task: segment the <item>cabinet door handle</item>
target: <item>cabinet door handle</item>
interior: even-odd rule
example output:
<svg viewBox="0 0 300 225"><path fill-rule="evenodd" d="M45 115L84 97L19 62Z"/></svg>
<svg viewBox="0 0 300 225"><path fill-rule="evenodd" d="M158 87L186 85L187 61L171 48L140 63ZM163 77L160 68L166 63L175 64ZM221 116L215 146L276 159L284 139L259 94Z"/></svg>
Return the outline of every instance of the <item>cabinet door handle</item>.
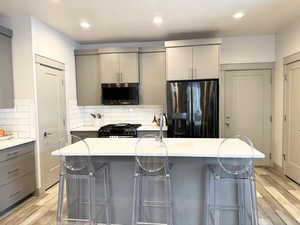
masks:
<svg viewBox="0 0 300 225"><path fill-rule="evenodd" d="M7 154L8 157L13 156L18 154L18 151L10 153Z"/></svg>
<svg viewBox="0 0 300 225"><path fill-rule="evenodd" d="M17 150L16 152L10 153L7 154L7 160L10 160L18 157L19 152Z"/></svg>
<svg viewBox="0 0 300 225"><path fill-rule="evenodd" d="M17 169L12 170L7 172L8 175L10 175L14 173L17 173L20 169L17 168Z"/></svg>

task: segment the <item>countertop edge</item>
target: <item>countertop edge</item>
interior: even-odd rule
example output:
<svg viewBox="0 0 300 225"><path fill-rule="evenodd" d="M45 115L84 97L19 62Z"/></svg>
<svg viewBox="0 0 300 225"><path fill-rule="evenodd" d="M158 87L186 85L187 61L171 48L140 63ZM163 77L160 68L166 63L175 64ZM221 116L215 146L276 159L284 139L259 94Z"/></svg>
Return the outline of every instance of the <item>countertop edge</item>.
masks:
<svg viewBox="0 0 300 225"><path fill-rule="evenodd" d="M173 154L175 155L170 155L167 157L171 157L190 158L217 158L221 156L216 155L203 154L195 155ZM98 154L93 152L92 155L88 155L95 157L95 156L104 157L135 157L135 155L133 154L125 154L127 153L121 154L122 153L114 154L106 154L100 153ZM234 155L229 155L220 157L223 158L241 158L239 159L248 158L247 156L243 157ZM86 154L87 155L80 153L76 154L72 153L74 154L63 154L63 156L89 156ZM265 158L265 155L263 154L261 155L257 155L252 159L261 159ZM53 156L58 156L56 157L62 156L58 151L55 151L50 154Z"/></svg>
<svg viewBox="0 0 300 225"><path fill-rule="evenodd" d="M219 144L221 139L180 139L166 138L165 141L168 148L168 156L171 157L194 158L247 158L260 159L265 158L265 154L254 148L254 155L244 154L242 152L238 152L234 151L219 155L216 150ZM134 138L112 139L105 139L101 140L98 138L87 138L86 141L93 148L97 150L93 151L93 149L90 153L84 152L77 148L76 144L75 144L66 148L72 147L63 153L58 150L51 153L54 156L91 156L114 157L135 157L135 151L131 149L138 138ZM185 148L188 147L192 149L189 151L182 151L181 148ZM122 150L116 152L115 148L122 146ZM101 145L103 145L103 149L111 149L106 151L101 150ZM208 148L212 148L212 150L208 150ZM203 149L199 152L198 149Z"/></svg>
<svg viewBox="0 0 300 225"><path fill-rule="evenodd" d="M16 139L12 139L4 141L0 141L0 151L15 147L29 143L37 141L35 140L37 139L29 138L14 138Z"/></svg>

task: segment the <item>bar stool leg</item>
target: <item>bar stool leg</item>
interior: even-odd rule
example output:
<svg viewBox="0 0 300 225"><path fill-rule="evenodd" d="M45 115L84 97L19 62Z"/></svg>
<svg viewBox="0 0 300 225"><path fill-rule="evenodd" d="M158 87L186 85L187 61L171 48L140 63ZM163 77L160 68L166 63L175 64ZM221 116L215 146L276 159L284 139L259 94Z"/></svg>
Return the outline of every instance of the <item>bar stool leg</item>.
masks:
<svg viewBox="0 0 300 225"><path fill-rule="evenodd" d="M173 225L173 206L172 189L172 184L170 175L168 174L166 178L167 180L167 194L168 198L167 198L168 200L167 205L168 203L167 224L169 225Z"/></svg>
<svg viewBox="0 0 300 225"><path fill-rule="evenodd" d="M65 177L62 175L60 175L59 180L59 187L58 196L57 213L57 225L62 225L62 213L63 203L64 191L64 187Z"/></svg>
<svg viewBox="0 0 300 225"><path fill-rule="evenodd" d="M211 210L215 210L215 206L214 202L215 196L214 190L215 186L215 179L211 171L208 171L208 192L206 210L206 225L213 225L212 223L211 214L214 213L215 216L215 213Z"/></svg>
<svg viewBox="0 0 300 225"><path fill-rule="evenodd" d="M111 194L110 173L110 167L108 164L104 169L104 181L105 195L105 199L106 217L107 225L111 225Z"/></svg>
<svg viewBox="0 0 300 225"><path fill-rule="evenodd" d="M251 225L256 225L260 224L258 222L257 205L256 187L256 185L255 179L256 178L252 177L248 180L249 182L250 189L251 211L251 216L252 218Z"/></svg>
<svg viewBox="0 0 300 225"><path fill-rule="evenodd" d="M220 187L220 178L214 178L214 225L220 225L220 211L221 210L217 209L217 196L216 196L219 190L218 189L219 185Z"/></svg>
<svg viewBox="0 0 300 225"><path fill-rule="evenodd" d="M247 224L247 220L246 203L245 199L246 195L246 187L245 180L237 180L237 184L238 192L237 190L238 197L237 195L238 203L239 220L239 224L241 225L244 224L246 225Z"/></svg>
<svg viewBox="0 0 300 225"><path fill-rule="evenodd" d="M96 184L95 177L93 174L90 174L89 184L90 190L90 195L89 193L90 200L89 198L90 206L90 223L91 225L95 225L96 223L96 207L95 192L95 188Z"/></svg>
<svg viewBox="0 0 300 225"><path fill-rule="evenodd" d="M133 199L133 203L132 220L132 225L136 225L139 217L139 205L140 201L139 197L140 187L139 176L140 176L137 172L134 176L134 182Z"/></svg>
<svg viewBox="0 0 300 225"><path fill-rule="evenodd" d="M209 169L207 169L206 174L206 187L205 191L206 189L205 201L204 214L205 212L204 217L204 225L209 225L209 218L210 202L210 188L211 190L210 185L210 173Z"/></svg>
<svg viewBox="0 0 300 225"><path fill-rule="evenodd" d="M140 221L138 221L143 219L146 220L145 215L144 199L143 192L143 185L144 179L143 175L139 174L138 179L138 185L137 202L137 208L136 221L137 225Z"/></svg>
<svg viewBox="0 0 300 225"><path fill-rule="evenodd" d="M150 215L150 207L147 207L147 197L150 197L144 195L145 193L149 193L149 189L147 183L146 184L143 182L149 182L149 179L145 178L142 174L139 178L139 214L138 220L147 221L149 221ZM141 221L136 221L139 222Z"/></svg>

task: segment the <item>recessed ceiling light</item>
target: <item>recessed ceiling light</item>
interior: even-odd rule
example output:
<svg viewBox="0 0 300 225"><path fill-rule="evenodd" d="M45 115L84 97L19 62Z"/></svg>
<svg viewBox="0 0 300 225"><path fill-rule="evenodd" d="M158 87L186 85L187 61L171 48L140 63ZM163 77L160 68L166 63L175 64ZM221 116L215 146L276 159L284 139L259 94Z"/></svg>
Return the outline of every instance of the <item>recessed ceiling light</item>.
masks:
<svg viewBox="0 0 300 225"><path fill-rule="evenodd" d="M91 27L91 25L89 23L85 22L81 22L80 25L82 28L87 29Z"/></svg>
<svg viewBox="0 0 300 225"><path fill-rule="evenodd" d="M235 19L239 19L243 18L245 14L242 12L238 12L234 14L233 17Z"/></svg>
<svg viewBox="0 0 300 225"><path fill-rule="evenodd" d="M155 18L154 16L153 23L157 24L161 24L163 21L163 20L160 16L156 16Z"/></svg>

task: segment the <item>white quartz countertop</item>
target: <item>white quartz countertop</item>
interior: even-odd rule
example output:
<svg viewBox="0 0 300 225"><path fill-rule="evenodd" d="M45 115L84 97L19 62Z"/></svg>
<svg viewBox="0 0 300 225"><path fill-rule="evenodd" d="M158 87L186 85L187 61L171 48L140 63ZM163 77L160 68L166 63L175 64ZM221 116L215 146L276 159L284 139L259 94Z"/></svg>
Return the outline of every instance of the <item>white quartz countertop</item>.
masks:
<svg viewBox="0 0 300 225"><path fill-rule="evenodd" d="M84 127L80 127L71 129L71 132L95 132L99 130L100 128L101 127L91 126L82 126ZM136 130L141 131L158 131L160 130L159 126L158 126L154 124L145 124L141 126ZM163 127L163 131L167 131L167 127Z"/></svg>
<svg viewBox="0 0 300 225"><path fill-rule="evenodd" d="M5 149L14 147L28 143L36 141L34 140L36 139L24 138L12 138L12 139L0 141L0 150L4 150Z"/></svg>
<svg viewBox="0 0 300 225"><path fill-rule="evenodd" d="M230 141L230 143L226 144L226 148L221 152L218 151L218 147L223 139L203 139L197 138L193 139L189 138L165 138L164 141L166 143L168 151L168 156L173 157L189 157L212 158L220 157L229 158L263 158L266 156L257 150L250 151L248 145L239 140ZM52 156L86 156L90 154L91 156L135 156L135 146L138 139L136 138L121 138L117 139L113 138L87 138L86 141L90 150L89 154L83 142L76 143L59 150L52 152ZM153 152L147 151L144 155L153 155Z"/></svg>
<svg viewBox="0 0 300 225"><path fill-rule="evenodd" d="M99 130L100 128L101 127L91 126L84 126L82 127L73 128L72 127L71 132L95 132Z"/></svg>
<svg viewBox="0 0 300 225"><path fill-rule="evenodd" d="M154 124L146 124L141 126L136 130L141 131L159 131L160 129L160 127ZM164 126L163 129L163 131L167 131L168 129L168 128Z"/></svg>

